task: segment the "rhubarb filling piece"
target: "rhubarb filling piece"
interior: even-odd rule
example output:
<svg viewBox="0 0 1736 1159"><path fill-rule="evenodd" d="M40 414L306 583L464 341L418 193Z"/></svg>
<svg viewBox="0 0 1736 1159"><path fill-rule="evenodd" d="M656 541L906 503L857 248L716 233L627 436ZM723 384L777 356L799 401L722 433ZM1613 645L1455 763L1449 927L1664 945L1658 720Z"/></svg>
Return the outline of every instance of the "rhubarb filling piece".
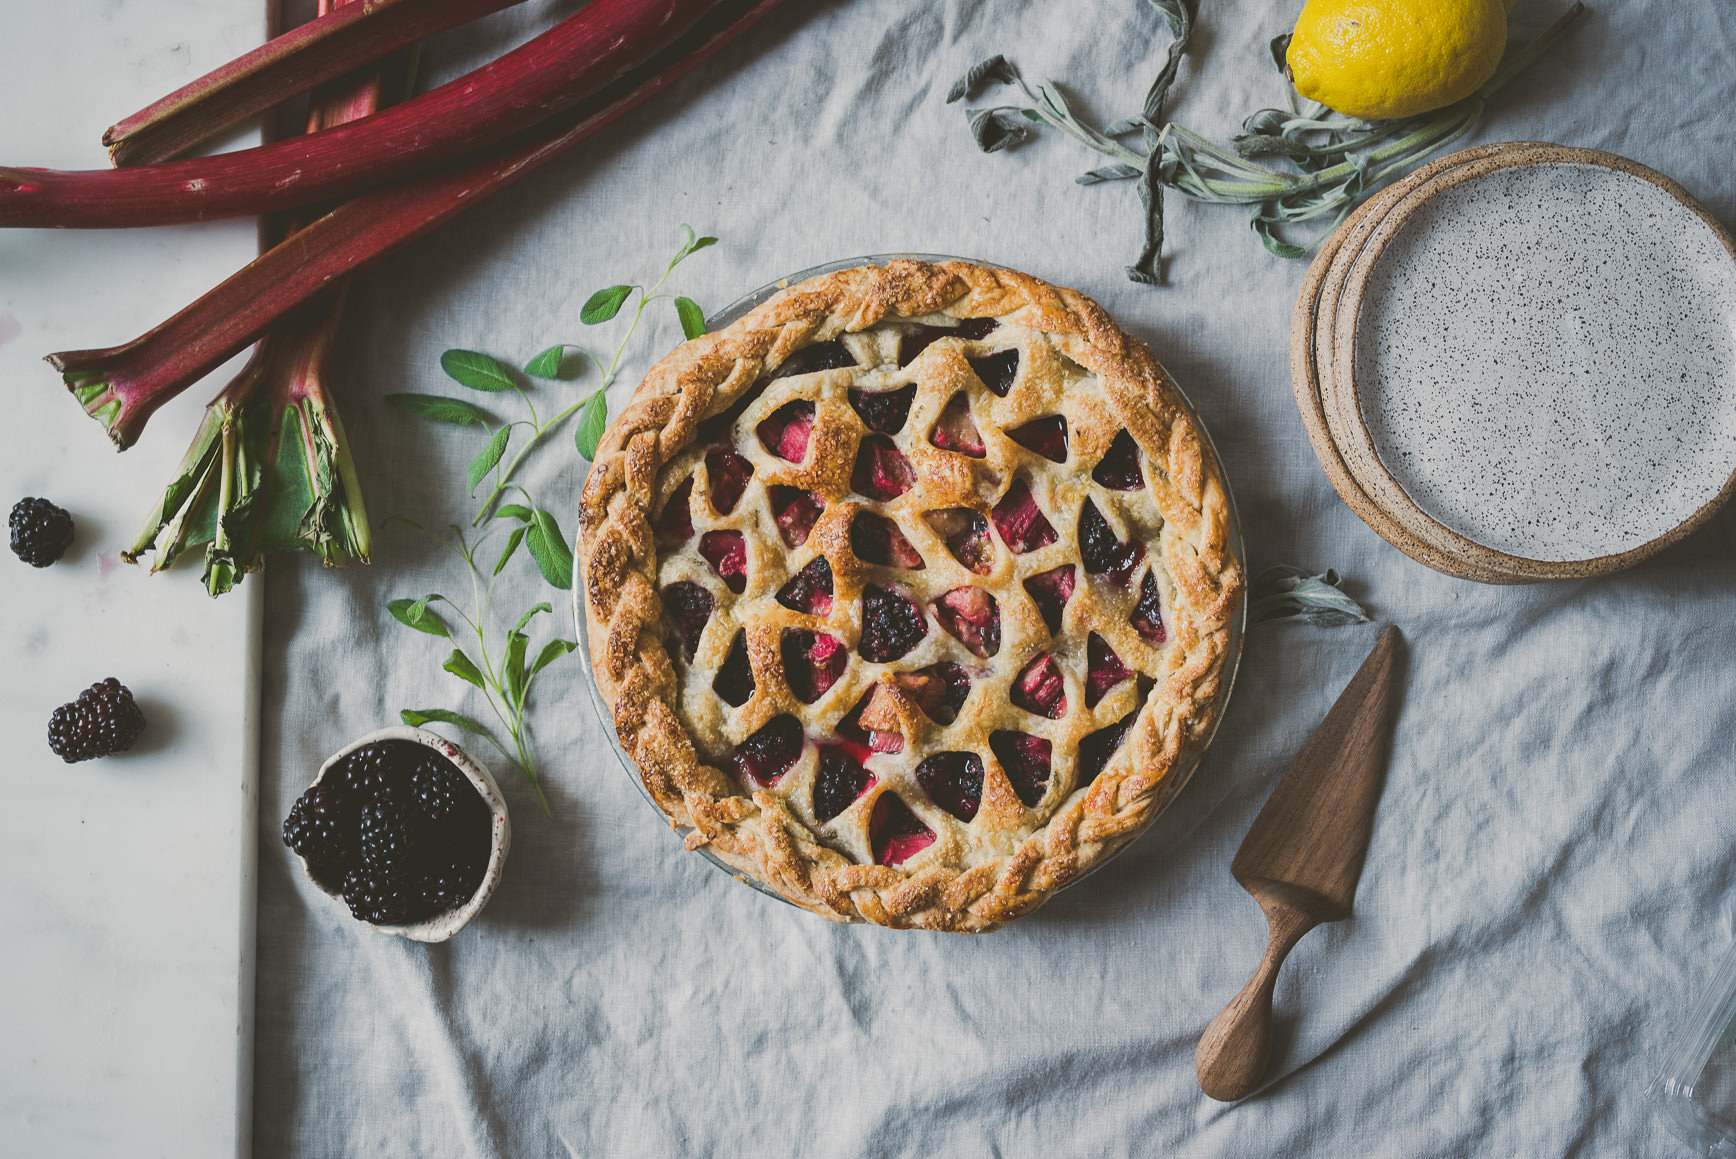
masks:
<svg viewBox="0 0 1736 1159"><path fill-rule="evenodd" d="M1052 526L1038 507L1026 482L1021 479L1016 481L992 512L993 522L1003 541L1014 554L1024 554L1056 542L1057 536Z"/></svg>
<svg viewBox="0 0 1736 1159"><path fill-rule="evenodd" d="M1092 631L1087 638L1087 653L1086 708L1093 708L1110 689L1133 675L1103 637Z"/></svg>
<svg viewBox="0 0 1736 1159"><path fill-rule="evenodd" d="M907 804L894 792L883 792L875 802L868 829L876 864L893 866L901 864L933 843L937 836L914 815Z"/></svg>
<svg viewBox="0 0 1736 1159"><path fill-rule="evenodd" d="M924 518L936 535L944 541L950 553L962 565L975 574L986 575L992 572L994 549L989 533L987 520L979 513L965 506L925 512Z"/></svg>
<svg viewBox="0 0 1736 1159"><path fill-rule="evenodd" d="M803 629L786 629L782 636L780 650L786 681L792 693L804 704L811 704L830 689L844 673L848 663L848 653L842 644L832 636Z"/></svg>
<svg viewBox="0 0 1736 1159"><path fill-rule="evenodd" d="M828 560L819 555L783 585L776 597L778 603L791 610L811 615L828 616L833 608L833 576Z"/></svg>
<svg viewBox="0 0 1736 1159"><path fill-rule="evenodd" d="M983 458L986 453L985 444L972 416L966 395L961 391L953 395L930 434L930 442L938 448L975 458Z"/></svg>
<svg viewBox="0 0 1736 1159"><path fill-rule="evenodd" d="M851 486L854 491L876 501L888 501L901 495L915 483L915 474L907 459L887 435L873 434L862 439L851 477Z"/></svg>
<svg viewBox="0 0 1736 1159"><path fill-rule="evenodd" d="M1063 676L1054 656L1045 654L1034 658L1015 678L1009 697L1014 705L1028 712L1053 719L1059 719L1065 714L1066 702Z"/></svg>
<svg viewBox="0 0 1736 1159"><path fill-rule="evenodd" d="M1000 644L1000 621L998 605L993 596L978 587L963 587L947 592L934 602L936 618L944 629L978 657L987 658L997 654Z"/></svg>
<svg viewBox="0 0 1736 1159"><path fill-rule="evenodd" d="M863 510L855 516L851 525L851 547L854 554L863 562L909 570L924 570L926 565L922 557L894 521Z"/></svg>
<svg viewBox="0 0 1736 1159"><path fill-rule="evenodd" d="M815 424L816 404L807 400L797 400L784 405L759 424L756 432L761 443L768 452L792 463L800 463L805 459L812 431Z"/></svg>
<svg viewBox="0 0 1736 1159"><path fill-rule="evenodd" d="M753 472L753 467L746 459L732 448L723 448L710 452L706 457L706 462L712 506L718 515L727 515L734 511Z"/></svg>
<svg viewBox="0 0 1736 1159"><path fill-rule="evenodd" d="M746 580L746 548L743 533L731 530L708 532L702 536L699 545L699 553L712 567L714 571L734 593L739 594L744 591Z"/></svg>
<svg viewBox="0 0 1736 1159"><path fill-rule="evenodd" d="M824 503L810 491L783 485L773 485L767 489L775 524L779 527L779 534L786 547L792 549L804 545L815 523L824 510Z"/></svg>

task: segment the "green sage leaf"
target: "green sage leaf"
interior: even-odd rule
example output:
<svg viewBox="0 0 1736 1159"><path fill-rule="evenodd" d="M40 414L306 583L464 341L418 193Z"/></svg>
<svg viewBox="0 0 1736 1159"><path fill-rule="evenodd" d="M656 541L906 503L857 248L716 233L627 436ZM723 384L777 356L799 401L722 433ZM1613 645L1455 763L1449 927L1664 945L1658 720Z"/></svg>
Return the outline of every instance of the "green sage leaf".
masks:
<svg viewBox="0 0 1736 1159"><path fill-rule="evenodd" d="M594 460L608 421L607 401L602 390L593 394L583 409L575 429L574 441L576 449L586 460Z"/></svg>
<svg viewBox="0 0 1736 1159"><path fill-rule="evenodd" d="M986 81L1002 84L1016 83L1018 76L1016 68L1001 53L974 64L949 90L945 99L947 104L954 103L961 99L974 99Z"/></svg>
<svg viewBox="0 0 1736 1159"><path fill-rule="evenodd" d="M486 425L487 417L484 412L472 404L456 398L410 393L398 393L385 396L388 403L403 411L434 421L463 425L474 423Z"/></svg>
<svg viewBox="0 0 1736 1159"><path fill-rule="evenodd" d="M1269 52L1278 72L1288 75L1287 52L1293 33L1285 33L1272 39L1269 44Z"/></svg>
<svg viewBox="0 0 1736 1159"><path fill-rule="evenodd" d="M685 337L690 340L705 334L705 323L702 310L694 301L686 297L676 297L675 306Z"/></svg>
<svg viewBox="0 0 1736 1159"><path fill-rule="evenodd" d="M503 504L496 508L496 516L514 518L529 522L533 517L534 513L530 508L516 504Z"/></svg>
<svg viewBox="0 0 1736 1159"><path fill-rule="evenodd" d="M490 736L488 730L474 720L455 712L448 710L432 708L428 709L405 709L400 712L401 721L413 727L418 727L430 722L436 722L448 724L486 738Z"/></svg>
<svg viewBox="0 0 1736 1159"><path fill-rule="evenodd" d="M554 517L545 510L537 510L535 520L526 535L526 547L530 551L545 579L556 588L565 591L571 588L573 560L571 550Z"/></svg>
<svg viewBox="0 0 1736 1159"><path fill-rule="evenodd" d="M522 631L509 632L506 653L502 664L508 699L515 708L522 708L528 684L525 665L528 637Z"/></svg>
<svg viewBox="0 0 1736 1159"><path fill-rule="evenodd" d="M1030 131L1015 120L1003 109L966 110L967 122L972 136L980 150L985 153L994 153L1022 142L1030 136Z"/></svg>
<svg viewBox="0 0 1736 1159"><path fill-rule="evenodd" d="M486 690L486 686L481 672L462 650L455 649L442 667L446 670L478 688Z"/></svg>
<svg viewBox="0 0 1736 1159"><path fill-rule="evenodd" d="M504 455L513 428L509 425L500 428L470 464L467 471L469 489L472 494L488 473L494 469Z"/></svg>
<svg viewBox="0 0 1736 1159"><path fill-rule="evenodd" d="M580 316L582 322L587 325L594 325L614 318L632 292L633 287L629 285L615 285L596 292L583 305Z"/></svg>
<svg viewBox="0 0 1736 1159"><path fill-rule="evenodd" d="M1272 620L1293 620L1325 627L1335 627L1367 622L1369 618L1362 606L1342 590L1343 579L1333 568L1313 576L1292 565L1276 565L1262 573L1255 586L1255 597L1249 607L1250 623L1255 624Z"/></svg>
<svg viewBox="0 0 1736 1159"><path fill-rule="evenodd" d="M444 598L437 595L430 595L416 601L407 598L390 601L386 606L390 614L401 623L418 631L445 638L450 638L449 628L440 617L428 609L428 602Z"/></svg>
<svg viewBox="0 0 1736 1159"><path fill-rule="evenodd" d="M690 255L704 249L717 244L718 238L711 236L704 236L699 238L686 248L686 253Z"/></svg>
<svg viewBox="0 0 1736 1159"><path fill-rule="evenodd" d="M541 352L524 366L525 373L541 378L550 379L559 379L573 376L576 372L576 366L573 373L563 374L562 369L566 351L570 349L579 351L581 359L584 354L584 349L574 344L558 344Z"/></svg>
<svg viewBox="0 0 1736 1159"><path fill-rule="evenodd" d="M550 603L544 602L533 607L525 612L517 622L512 630L520 633L534 616L541 613L552 613L552 607Z"/></svg>
<svg viewBox="0 0 1736 1159"><path fill-rule="evenodd" d="M1276 223L1260 215L1257 210L1250 223L1267 250L1276 256L1292 260L1298 260L1306 257L1309 251L1305 248L1288 242L1277 236L1274 227Z"/></svg>
<svg viewBox="0 0 1736 1159"><path fill-rule="evenodd" d="M555 639L548 642L540 652L529 672L529 677L533 677L549 664L560 657L570 653L578 647L577 642L561 639Z"/></svg>
<svg viewBox="0 0 1736 1159"><path fill-rule="evenodd" d="M513 530L505 547L500 556L492 574L498 576L515 553L525 537L526 533L526 527L518 527Z"/></svg>
<svg viewBox="0 0 1736 1159"><path fill-rule="evenodd" d="M1111 165L1089 171L1075 178L1076 183L1082 185L1090 185L1108 181L1129 179L1140 176L1142 170L1123 163L1116 163Z"/></svg>
<svg viewBox="0 0 1736 1159"><path fill-rule="evenodd" d="M505 366L489 355L461 349L450 349L443 353L440 360L442 368L452 379L469 388L486 392L502 392L516 389L516 383Z"/></svg>

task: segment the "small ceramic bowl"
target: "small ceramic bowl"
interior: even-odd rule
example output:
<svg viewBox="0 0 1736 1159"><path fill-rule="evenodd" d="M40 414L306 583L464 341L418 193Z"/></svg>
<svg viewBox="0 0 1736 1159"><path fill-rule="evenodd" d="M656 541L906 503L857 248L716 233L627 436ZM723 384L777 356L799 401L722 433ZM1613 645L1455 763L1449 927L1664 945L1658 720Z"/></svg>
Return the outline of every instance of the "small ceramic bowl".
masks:
<svg viewBox="0 0 1736 1159"><path fill-rule="evenodd" d="M460 770L487 803L491 817L491 847L483 881L468 903L419 923L403 925L369 925L381 933L427 943L446 941L460 930L487 904L498 884L511 841L511 827L506 803L496 782L485 768L462 749L436 734L413 726L391 726L360 737L326 760L311 784L318 784L343 757L368 744L394 740L408 741L434 750ZM325 888L308 870L306 859L297 857L308 879L350 913L340 891Z"/></svg>

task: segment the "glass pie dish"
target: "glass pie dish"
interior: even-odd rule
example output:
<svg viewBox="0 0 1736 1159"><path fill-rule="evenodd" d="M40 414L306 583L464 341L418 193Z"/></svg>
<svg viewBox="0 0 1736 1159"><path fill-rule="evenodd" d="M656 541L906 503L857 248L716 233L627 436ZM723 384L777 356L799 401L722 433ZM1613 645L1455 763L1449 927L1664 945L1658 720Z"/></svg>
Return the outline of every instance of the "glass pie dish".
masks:
<svg viewBox="0 0 1736 1159"><path fill-rule="evenodd" d="M1147 805L1155 798L1155 809L1166 807L1192 775L1209 743L1232 685L1239 656L1246 612L1246 600L1238 600L1233 610L1218 614L1228 618L1217 621L1225 632L1221 674L1216 679L1221 691L1217 693L1217 713L1210 727L1205 729L1192 753L1178 755L1156 790L1148 790ZM951 261L970 261L941 255L919 254L884 254L843 260L801 271L762 287L740 299L708 320L707 331L716 331L737 321L781 291L808 279L862 266L883 266L899 258L936 263ZM593 679L588 682L588 694L618 759L635 784L662 816L664 812L643 782L635 764L617 742L611 710ZM1226 484L1223 488L1228 517L1219 524L1224 529L1223 544L1229 557L1236 561L1244 560L1242 538L1233 502ZM589 669L591 660L581 573L575 573L573 604L576 625ZM772 888L746 874L701 844L697 850L725 871L765 892L786 900ZM1126 840L1122 839L1087 866L1082 861L1080 870L1075 870L1069 884L1095 870L1098 865L1119 853ZM1215 449L1199 424L1198 415L1185 398L1180 398L1180 407L1201 435L1201 439L1212 460L1217 461ZM1039 297L1048 293L1042 284L1026 278L1025 282L1036 286ZM943 446L936 436L935 447ZM1098 308L1087 303L1091 311ZM1027 549L1014 547L1015 552ZM897 365L903 366L902 356ZM1141 357L1150 358L1141 351Z"/></svg>

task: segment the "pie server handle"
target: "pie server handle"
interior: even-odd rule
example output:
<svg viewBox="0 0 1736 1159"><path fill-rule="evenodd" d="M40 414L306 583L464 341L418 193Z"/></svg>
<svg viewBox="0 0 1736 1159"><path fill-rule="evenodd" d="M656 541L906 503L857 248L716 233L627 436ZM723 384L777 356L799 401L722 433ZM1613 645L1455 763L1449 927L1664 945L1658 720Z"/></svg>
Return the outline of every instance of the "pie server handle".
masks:
<svg viewBox="0 0 1736 1159"><path fill-rule="evenodd" d="M1253 1092L1266 1074L1272 1051L1273 1025L1273 989L1279 969L1294 945L1321 920L1302 909L1276 899L1259 898L1270 928L1264 957L1242 989L1212 1021L1198 1043L1195 1060L1197 1080L1204 1093L1214 1099L1227 1102L1238 1100Z"/></svg>

